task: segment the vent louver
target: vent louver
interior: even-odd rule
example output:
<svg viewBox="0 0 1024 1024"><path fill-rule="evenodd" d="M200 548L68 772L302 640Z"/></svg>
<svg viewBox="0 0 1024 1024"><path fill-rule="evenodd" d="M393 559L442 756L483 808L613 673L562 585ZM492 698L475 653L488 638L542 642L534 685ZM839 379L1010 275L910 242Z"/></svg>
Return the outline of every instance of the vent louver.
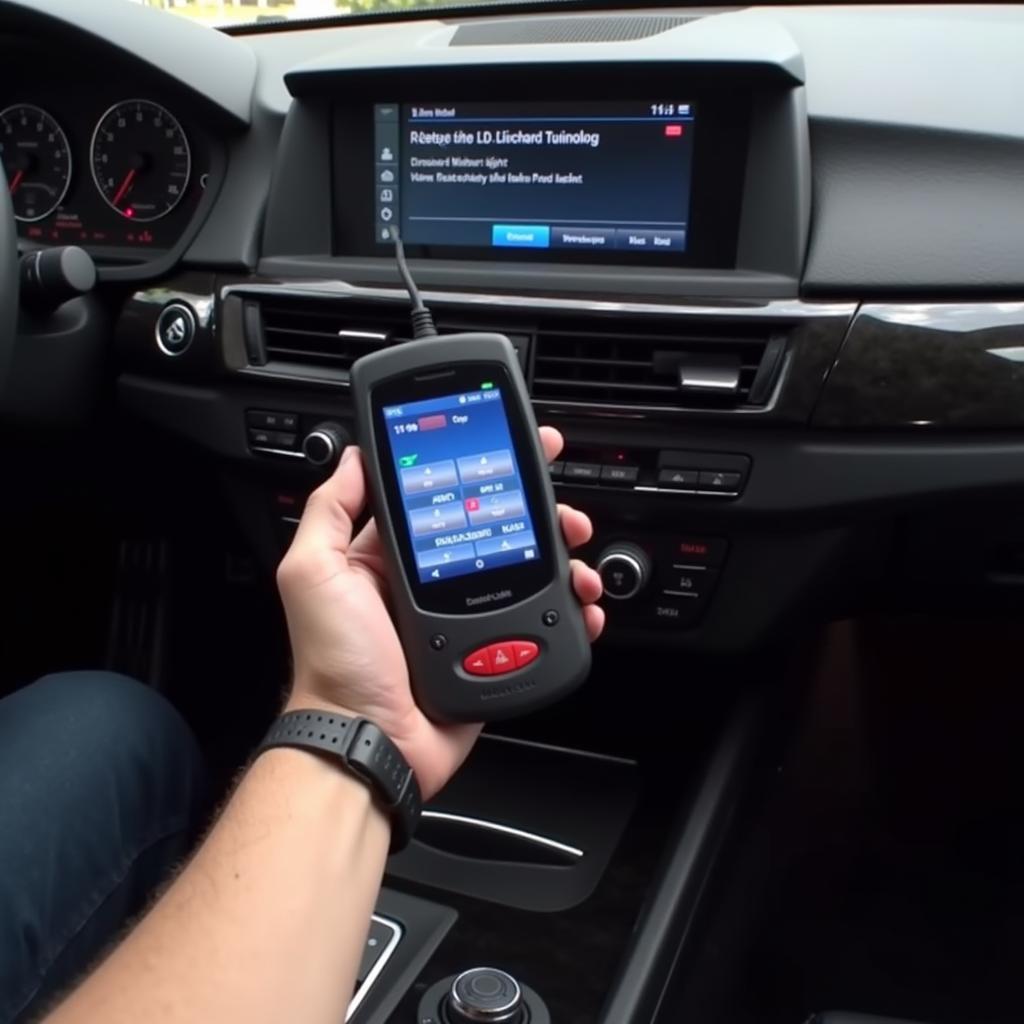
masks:
<svg viewBox="0 0 1024 1024"><path fill-rule="evenodd" d="M292 372L313 371L338 379L346 379L353 363L362 356L411 337L408 317L400 307L379 305L369 303L291 300L281 297L259 301L260 336L263 358L268 368L288 369Z"/></svg>
<svg viewBox="0 0 1024 1024"><path fill-rule="evenodd" d="M667 327L662 331L653 331L650 322L621 323L611 328L595 328L586 324L543 327L537 334L533 379L533 396L535 400L595 406L618 406L669 409L731 409L765 404L771 397L781 364L786 342L762 326Z"/></svg>

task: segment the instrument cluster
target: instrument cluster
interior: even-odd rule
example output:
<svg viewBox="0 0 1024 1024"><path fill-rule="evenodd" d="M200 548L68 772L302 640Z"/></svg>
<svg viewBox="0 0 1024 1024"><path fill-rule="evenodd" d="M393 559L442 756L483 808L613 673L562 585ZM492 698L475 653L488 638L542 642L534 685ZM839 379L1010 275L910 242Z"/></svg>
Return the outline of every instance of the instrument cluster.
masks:
<svg viewBox="0 0 1024 1024"><path fill-rule="evenodd" d="M208 151L200 134L164 104L144 95L91 97L67 88L41 97L0 82L0 155L21 238L40 244L75 244L116 258L118 250L131 250L136 259L138 249L165 250L172 247L186 226L207 183Z"/></svg>

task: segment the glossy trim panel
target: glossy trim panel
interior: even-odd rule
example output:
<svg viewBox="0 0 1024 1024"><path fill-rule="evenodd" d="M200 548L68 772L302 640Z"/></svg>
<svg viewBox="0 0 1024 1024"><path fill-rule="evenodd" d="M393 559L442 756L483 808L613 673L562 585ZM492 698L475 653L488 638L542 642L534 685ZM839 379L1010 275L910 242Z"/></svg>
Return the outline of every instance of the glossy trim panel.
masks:
<svg viewBox="0 0 1024 1024"><path fill-rule="evenodd" d="M584 856L583 850L537 833L516 828L486 819L446 812L424 809L421 814L422 819L436 820L509 836L562 853L577 859Z"/></svg>
<svg viewBox="0 0 1024 1024"><path fill-rule="evenodd" d="M392 933L387 945L372 967L365 980L354 996L347 1009L345 1017L346 1022L351 1019L367 996L396 950L403 934L402 926L391 919L385 918L375 913L370 919L390 929Z"/></svg>
<svg viewBox="0 0 1024 1024"><path fill-rule="evenodd" d="M849 318L857 311L857 302L807 302L797 299L780 299L746 303L705 305L681 303L623 301L449 291L420 290L424 302L440 305L482 306L514 309L518 311L552 311L641 314L793 321L822 318ZM220 292L221 301L235 293L255 297L262 295L319 298L347 298L380 300L409 304L408 296L404 289L364 286L342 281L305 280L292 282L239 284L225 285Z"/></svg>
<svg viewBox="0 0 1024 1024"><path fill-rule="evenodd" d="M1024 426L1024 302L997 302L922 304L909 303L867 304L860 308L813 417L814 426L844 429L900 428L917 430L941 428L996 429Z"/></svg>

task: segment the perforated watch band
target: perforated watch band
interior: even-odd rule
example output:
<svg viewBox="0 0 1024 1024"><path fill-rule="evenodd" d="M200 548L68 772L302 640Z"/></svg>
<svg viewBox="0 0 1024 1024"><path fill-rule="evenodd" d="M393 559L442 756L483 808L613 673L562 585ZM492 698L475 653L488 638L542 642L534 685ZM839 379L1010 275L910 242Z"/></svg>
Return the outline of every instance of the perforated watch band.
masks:
<svg viewBox="0 0 1024 1024"><path fill-rule="evenodd" d="M360 778L370 786L378 802L390 815L392 826L391 853L404 848L411 838L419 819L422 804L420 791L412 769L391 739L371 721L318 710L298 710L281 715L272 725L256 753L279 747L306 749L326 755Z"/></svg>

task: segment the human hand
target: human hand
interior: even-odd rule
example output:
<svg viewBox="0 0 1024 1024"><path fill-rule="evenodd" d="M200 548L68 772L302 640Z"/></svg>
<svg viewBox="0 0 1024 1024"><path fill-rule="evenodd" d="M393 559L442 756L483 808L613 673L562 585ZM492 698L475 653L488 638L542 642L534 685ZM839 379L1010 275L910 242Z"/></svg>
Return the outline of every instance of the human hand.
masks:
<svg viewBox="0 0 1024 1024"><path fill-rule="evenodd" d="M293 542L278 569L277 578L286 613L294 661L294 676L288 709L315 707L372 720L397 744L414 771L425 800L441 788L467 756L482 727L475 724L439 725L425 717L413 700L405 657L385 603L387 587L380 540L373 520L353 539L353 524L364 508L367 489L359 449L348 447L333 475L310 496ZM603 591L598 573L578 560L572 560L572 579L591 641L603 631L604 612L596 603ZM569 549L589 541L593 529L586 514L567 506L559 506L560 522ZM563 448L563 438L555 429L544 427L540 432L546 457L552 461Z"/></svg>

